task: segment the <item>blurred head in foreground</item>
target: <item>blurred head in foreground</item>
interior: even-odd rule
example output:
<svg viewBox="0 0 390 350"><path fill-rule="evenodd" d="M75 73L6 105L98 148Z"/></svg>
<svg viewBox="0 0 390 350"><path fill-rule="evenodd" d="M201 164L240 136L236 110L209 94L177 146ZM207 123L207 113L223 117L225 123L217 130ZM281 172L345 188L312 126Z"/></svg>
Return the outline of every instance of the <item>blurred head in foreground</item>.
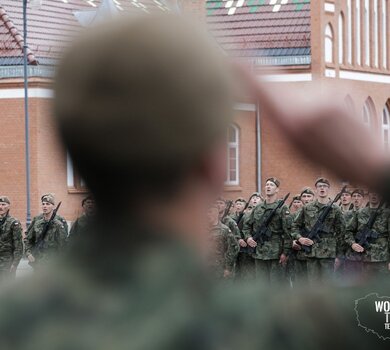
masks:
<svg viewBox="0 0 390 350"><path fill-rule="evenodd" d="M136 218L147 217L150 222L156 222L184 230L194 230L205 214L209 205L220 191L225 177L225 134L232 112L231 86L225 59L203 31L188 20L172 15L151 15L137 18L126 18L90 31L75 43L65 56L57 72L55 111L61 134L75 164L96 199L98 210L120 217L132 215Z"/></svg>

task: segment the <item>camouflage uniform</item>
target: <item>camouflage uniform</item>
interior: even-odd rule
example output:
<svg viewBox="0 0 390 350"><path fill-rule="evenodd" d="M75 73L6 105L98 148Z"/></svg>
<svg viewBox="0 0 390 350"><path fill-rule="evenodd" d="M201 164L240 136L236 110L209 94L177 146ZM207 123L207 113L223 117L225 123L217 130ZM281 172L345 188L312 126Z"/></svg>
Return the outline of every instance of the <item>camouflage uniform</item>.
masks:
<svg viewBox="0 0 390 350"><path fill-rule="evenodd" d="M352 275L357 274L370 275L380 273L388 274L389 272L387 266L390 260L390 246L389 242L390 224L390 209L384 208L380 208L375 222L372 229L379 234L378 238L368 243L368 247L364 247L365 251L362 253L358 253L352 250L351 245L356 242L355 240L356 235L368 221L372 212L377 209L366 207L356 212L348 222L346 231L345 240L348 248L346 252L346 256L348 268Z"/></svg>
<svg viewBox="0 0 390 350"><path fill-rule="evenodd" d="M0 278L10 276L10 269L13 264L16 268L19 263L23 253L22 236L22 227L20 222L16 219L8 215L0 220Z"/></svg>
<svg viewBox="0 0 390 350"><path fill-rule="evenodd" d="M238 253L236 267L236 275L238 278L251 279L255 278L255 262L254 258L250 255L245 253ZM239 226L243 227L250 217L251 212L246 212L242 217L238 225ZM246 241L245 237L241 229L240 232L240 238Z"/></svg>
<svg viewBox="0 0 390 350"><path fill-rule="evenodd" d="M334 274L334 262L336 257L340 256L342 247L345 228L345 221L340 209L337 205L333 205L331 210L325 222L324 227L327 234L322 234L321 241L316 241L311 247L310 252L306 253L302 250L297 253L297 259L306 259L307 277L309 283L312 283L333 278ZM309 232L317 221L318 218L327 205L319 203L317 200L302 208L294 220L291 234L293 238L297 240L302 237L301 232L305 227Z"/></svg>
<svg viewBox="0 0 390 350"><path fill-rule="evenodd" d="M57 214L55 218L57 220L61 222L65 229L66 233L67 237L68 236L69 230L68 224L66 220L66 219L61 216Z"/></svg>
<svg viewBox="0 0 390 350"><path fill-rule="evenodd" d="M46 221L42 213L33 219L29 227L24 240L26 253L27 255L32 254L37 262L47 260L47 259L51 253L56 253L62 250L64 246L66 238L66 230L62 222L55 218L50 224L49 228L44 239L44 241L39 251L35 249L37 244L40 240L43 229Z"/></svg>
<svg viewBox="0 0 390 350"><path fill-rule="evenodd" d="M289 249L287 236L288 232L287 216L289 215L289 211L286 205L283 205L277 212L270 223L269 228L272 233L271 238L262 245L258 244L253 255L255 262L256 275L261 278L272 283L278 282L282 282L284 273L282 267L279 263L280 255L283 253L287 255ZM260 203L254 208L249 217L244 224L243 233L246 241L249 237L253 237L255 233L264 220L274 208L278 205L278 201L270 204L263 202L265 203Z"/></svg>
<svg viewBox="0 0 390 350"><path fill-rule="evenodd" d="M292 249L293 241L292 236L291 238L292 225L295 218L300 210L298 210L298 211L294 213L290 213L286 218L287 228L288 235L286 235L285 242L285 246L287 247L286 251L288 252L288 259L286 267L286 279L291 282L295 281L296 272L297 266L296 268L297 262L297 250Z"/></svg>
<svg viewBox="0 0 390 350"><path fill-rule="evenodd" d="M234 219L227 215L221 220L223 222L221 223L228 227L234 236L235 237L238 239L241 237L240 231L238 228L237 224Z"/></svg>
<svg viewBox="0 0 390 350"><path fill-rule="evenodd" d="M87 228L91 221L91 218L84 213L78 218L75 221L72 225L69 233L68 240L72 240L76 238L81 234L86 231Z"/></svg>
<svg viewBox="0 0 390 350"><path fill-rule="evenodd" d="M239 249L238 244L230 229L226 226L220 222L213 227L210 232L210 246L213 247L212 253L209 260L210 265L213 271L215 276L219 278L223 278L225 269L233 273L234 269L235 262Z"/></svg>

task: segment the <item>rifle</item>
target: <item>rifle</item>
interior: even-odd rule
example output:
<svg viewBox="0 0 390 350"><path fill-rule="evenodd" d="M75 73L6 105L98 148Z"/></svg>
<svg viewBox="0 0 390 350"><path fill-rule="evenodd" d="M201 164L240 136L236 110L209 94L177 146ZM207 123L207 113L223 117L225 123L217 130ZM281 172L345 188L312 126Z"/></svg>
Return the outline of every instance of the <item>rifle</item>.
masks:
<svg viewBox="0 0 390 350"><path fill-rule="evenodd" d="M264 242L269 240L272 234L272 233L268 226L271 222L277 211L278 210L283 206L290 195L290 193L289 193L281 200L280 200L276 207L272 210L262 223L252 238L259 244L263 246ZM256 248L253 248L249 246L245 247L240 247L240 252L249 253L247 254L254 253Z"/></svg>
<svg viewBox="0 0 390 350"><path fill-rule="evenodd" d="M226 207L223 215L221 219L221 221L228 215L232 206L233 202L232 200L229 200L228 203L227 207Z"/></svg>
<svg viewBox="0 0 390 350"><path fill-rule="evenodd" d="M236 221L238 228L239 226L240 232L242 228L241 226L240 228L240 224L242 220L245 213L245 211L248 207L250 203L251 198L252 200L253 194L246 203L245 207L244 208L235 221Z"/></svg>
<svg viewBox="0 0 390 350"><path fill-rule="evenodd" d="M370 241L374 239L377 239L379 235L377 232L372 229L378 216L379 212L384 203L382 200L378 208L372 212L368 221L362 228L358 233L355 240L357 244L358 244L366 249L368 246Z"/></svg>
<svg viewBox="0 0 390 350"><path fill-rule="evenodd" d="M35 257L40 253L43 247L44 241L47 235L50 225L53 221L55 218L60 207L62 202L59 202L56 208L54 209L50 218L44 225L41 235L39 240L35 242L35 246L33 250L33 254L31 254ZM36 262L29 262L28 264L33 267L35 263Z"/></svg>
<svg viewBox="0 0 390 350"><path fill-rule="evenodd" d="M318 218L316 222L310 231L305 228L301 229L301 234L303 237L311 239L311 240L321 242L321 235L328 232L324 230L324 225L325 221L329 214L332 209L334 203L336 203L344 192L347 186L344 186L340 192L336 196L331 203L327 205ZM310 246L301 245L302 249L306 253L310 253L312 247Z"/></svg>

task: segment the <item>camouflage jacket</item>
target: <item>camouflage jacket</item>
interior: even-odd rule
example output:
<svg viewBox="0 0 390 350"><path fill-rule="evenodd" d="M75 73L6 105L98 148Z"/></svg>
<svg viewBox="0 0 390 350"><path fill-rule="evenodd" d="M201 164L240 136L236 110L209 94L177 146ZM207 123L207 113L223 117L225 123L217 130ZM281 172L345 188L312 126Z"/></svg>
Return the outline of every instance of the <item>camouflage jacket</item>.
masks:
<svg viewBox="0 0 390 350"><path fill-rule="evenodd" d="M288 233L285 238L285 246L288 247L288 252L292 252L292 249L293 239L291 235L292 229L292 227L294 220L297 216L301 209L296 212L292 213L290 213L286 218L286 223L287 233Z"/></svg>
<svg viewBox="0 0 390 350"><path fill-rule="evenodd" d="M282 253L287 253L289 249L288 242L288 224L287 219L289 214L289 210L285 204L277 212L270 223L269 228L272 234L270 239L266 241L262 245L258 244L253 258L265 260L278 259ZM278 200L270 205L265 202L258 204L252 211L248 219L244 221L243 234L246 241L249 237L253 237L255 233L261 225L263 221L278 204Z"/></svg>
<svg viewBox="0 0 390 350"><path fill-rule="evenodd" d="M55 218L51 223L48 230L43 242L41 245L39 252L36 251L37 245L40 242L43 229L46 222L42 214L33 219L29 227L24 241L25 245L26 254L32 254L34 257L39 259L49 253L58 251L62 249L65 243L67 233L63 223Z"/></svg>
<svg viewBox="0 0 390 350"><path fill-rule="evenodd" d="M91 218L85 214L84 214L75 220L75 221L72 225L70 230L68 238L71 239L72 239L78 236L84 232L89 224L91 220Z"/></svg>
<svg viewBox="0 0 390 350"><path fill-rule="evenodd" d="M63 225L66 231L66 235L68 235L69 231L69 229L67 221L61 216L57 214L55 218L56 220L60 221Z"/></svg>
<svg viewBox="0 0 390 350"><path fill-rule="evenodd" d="M222 220L222 224L223 224L228 227L236 239L240 239L241 237L241 233L238 227L236 222L229 216L225 216Z"/></svg>
<svg viewBox="0 0 390 350"><path fill-rule="evenodd" d="M347 227L348 222L351 220L354 215L355 211L353 210L350 210L346 211L342 211L343 217L344 215L344 220ZM341 255L344 259L345 258L347 250L348 250L348 245L344 239L341 243L341 245L340 250L341 248L340 257ZM345 237L346 232L346 228L345 227L344 236Z"/></svg>
<svg viewBox="0 0 390 350"><path fill-rule="evenodd" d="M239 249L238 244L234 236L229 228L221 223L219 223L211 229L210 234L210 246L212 247L212 251L210 257L209 262L211 266L219 277L223 277L224 270L233 271L234 265Z"/></svg>
<svg viewBox="0 0 390 350"><path fill-rule="evenodd" d="M348 248L346 254L346 258L349 260L371 262L386 262L390 260L389 250L390 248L389 240L390 224L390 210L385 208L379 209L379 213L373 226L373 230L379 234L379 237L373 241L369 242L368 246L363 253L357 253L352 250L351 246L355 241L356 234L359 232L368 221L374 209L366 207L354 213L352 218L348 221L345 238Z"/></svg>
<svg viewBox="0 0 390 350"><path fill-rule="evenodd" d="M345 226L345 221L340 209L337 205L333 205L329 214L325 221L324 229L327 233L321 235L321 240L314 243L309 253L305 253L302 249L298 254L298 258L333 258L342 256L342 247L344 238ZM301 209L293 222L291 235L293 239L298 239L302 236L302 232L305 228L309 232L317 221L321 213L325 209L326 205L319 203L317 200L308 204Z"/></svg>
<svg viewBox="0 0 390 350"><path fill-rule="evenodd" d="M9 216L7 216L0 221L0 269L9 269L13 265L17 266L18 265L23 253L22 236L22 227L20 222L16 219Z"/></svg>

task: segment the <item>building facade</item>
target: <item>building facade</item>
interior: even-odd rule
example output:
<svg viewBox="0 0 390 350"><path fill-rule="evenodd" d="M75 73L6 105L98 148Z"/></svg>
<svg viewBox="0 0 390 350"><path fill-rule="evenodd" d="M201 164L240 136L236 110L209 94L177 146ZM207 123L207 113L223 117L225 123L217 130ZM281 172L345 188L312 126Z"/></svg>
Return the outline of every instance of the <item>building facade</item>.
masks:
<svg viewBox="0 0 390 350"><path fill-rule="evenodd" d="M50 192L63 202L60 213L71 222L81 211L80 202L87 191L61 144L52 121L51 104L53 97L53 68L63 48L81 26L79 20L92 21L102 15L103 3L110 12L166 10L173 4L179 9L192 12L205 21L221 47L236 59L250 62L254 72L260 74L273 86L302 91L333 89L355 111L355 115L373 131L385 148L389 147L390 133L389 91L390 83L390 5L388 0L231 0L227 1L207 0L168 1L146 0L141 1L121 0L45 0L40 8L29 8L29 34L28 38L30 139L31 210L34 217L40 211L40 195ZM243 97L235 104L236 117L228 132L228 162L225 191L227 198L248 197L252 192L261 190L267 177L275 176L281 179L281 195L287 192L297 193L305 186L310 186L318 176L330 176L336 192L347 179L337 179L323 169L301 157L286 141L261 109L261 103ZM0 194L8 195L12 202L14 215L24 221L26 216L25 128L22 55L23 42L21 1L5 0L0 3L0 165L1 172ZM292 103L281 99L280 103Z"/></svg>

